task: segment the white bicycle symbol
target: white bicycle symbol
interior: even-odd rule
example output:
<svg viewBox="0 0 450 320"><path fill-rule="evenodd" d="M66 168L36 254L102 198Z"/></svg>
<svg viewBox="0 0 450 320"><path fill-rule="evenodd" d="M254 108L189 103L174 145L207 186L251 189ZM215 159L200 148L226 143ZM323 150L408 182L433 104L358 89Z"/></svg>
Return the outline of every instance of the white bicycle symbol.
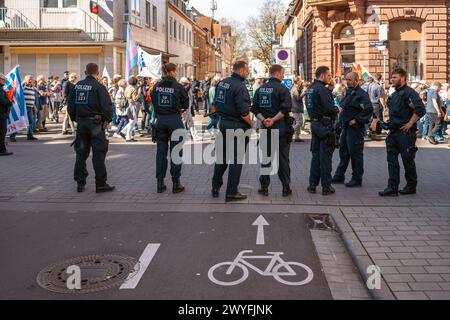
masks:
<svg viewBox="0 0 450 320"><path fill-rule="evenodd" d="M258 256L244 255L254 253L250 250L246 250L239 253L235 260L232 262L225 262L217 264L210 268L208 275L209 279L215 284L223 286L233 286L244 282L249 277L249 269L251 269L263 276L272 276L280 283L291 286L299 286L307 284L313 280L313 271L307 266L301 263L295 262L286 262L280 257L285 253L281 252L268 252L266 256ZM237 280L227 281L222 281L218 280L214 273L226 271L222 275L230 276L234 275L238 276L239 268L242 272L242 276ZM285 280L281 277L294 277L300 274L294 270L293 267L301 267L300 273L306 271L307 275L305 279L301 281L291 281ZM260 269L247 261L250 260L260 260L262 259L271 260L265 270ZM233 274L234 270L238 271ZM282 271L284 267L286 271Z"/></svg>

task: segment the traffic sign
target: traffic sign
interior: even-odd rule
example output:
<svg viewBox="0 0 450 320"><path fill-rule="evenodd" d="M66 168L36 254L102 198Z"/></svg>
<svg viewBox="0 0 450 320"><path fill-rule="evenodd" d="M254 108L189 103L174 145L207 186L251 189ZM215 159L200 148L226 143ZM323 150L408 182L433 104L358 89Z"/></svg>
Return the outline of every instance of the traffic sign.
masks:
<svg viewBox="0 0 450 320"><path fill-rule="evenodd" d="M289 58L289 54L288 51L284 50L280 50L277 55L279 60L284 61L285 61Z"/></svg>

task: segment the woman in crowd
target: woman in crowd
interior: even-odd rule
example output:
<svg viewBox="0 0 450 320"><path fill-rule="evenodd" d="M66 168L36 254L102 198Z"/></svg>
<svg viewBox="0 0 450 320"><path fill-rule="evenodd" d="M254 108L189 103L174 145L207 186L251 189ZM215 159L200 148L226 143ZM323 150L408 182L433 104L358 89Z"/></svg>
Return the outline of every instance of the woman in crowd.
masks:
<svg viewBox="0 0 450 320"><path fill-rule="evenodd" d="M216 113L214 102L215 98L216 88L221 79L219 76L215 76L212 80L208 95L209 101L208 107L209 106L208 112L209 116L209 120L208 124L207 129L211 131L214 136L218 129L219 117Z"/></svg>

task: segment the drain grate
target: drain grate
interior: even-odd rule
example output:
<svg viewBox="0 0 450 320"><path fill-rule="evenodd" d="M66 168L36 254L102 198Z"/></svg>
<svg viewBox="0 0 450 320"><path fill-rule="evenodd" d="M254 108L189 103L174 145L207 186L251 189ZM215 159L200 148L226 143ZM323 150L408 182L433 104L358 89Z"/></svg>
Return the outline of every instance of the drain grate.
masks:
<svg viewBox="0 0 450 320"><path fill-rule="evenodd" d="M91 255L70 259L48 266L39 273L37 277L37 283L43 288L52 292L68 294L77 294L92 293L107 290L118 287L126 280L136 275L139 270L140 266L139 262L133 258L125 256L109 254ZM71 266L77 266L80 268L81 282L81 290L69 289L67 285L67 279L72 275L67 273L67 269Z"/></svg>
<svg viewBox="0 0 450 320"><path fill-rule="evenodd" d="M308 214L308 225L310 229L315 230L328 230L328 231L332 230L336 230L335 224L334 223L330 215L328 214Z"/></svg>

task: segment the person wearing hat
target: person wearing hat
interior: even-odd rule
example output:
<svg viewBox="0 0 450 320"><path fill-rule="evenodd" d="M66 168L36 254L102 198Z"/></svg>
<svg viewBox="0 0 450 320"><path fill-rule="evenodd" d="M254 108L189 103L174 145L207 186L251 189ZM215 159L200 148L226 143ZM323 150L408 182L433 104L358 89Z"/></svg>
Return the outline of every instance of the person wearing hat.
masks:
<svg viewBox="0 0 450 320"><path fill-rule="evenodd" d="M5 143L5 139L7 131L7 120L9 116L9 110L12 106L12 102L8 98L4 89L3 88L6 82L6 78L4 74L0 73L0 156L7 156L12 154L11 152L7 152Z"/></svg>

